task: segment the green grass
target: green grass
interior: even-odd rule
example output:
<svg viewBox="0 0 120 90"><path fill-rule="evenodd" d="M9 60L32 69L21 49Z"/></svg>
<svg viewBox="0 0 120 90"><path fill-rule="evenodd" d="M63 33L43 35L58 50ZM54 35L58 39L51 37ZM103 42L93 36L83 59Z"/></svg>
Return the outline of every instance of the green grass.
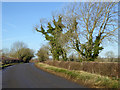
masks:
<svg viewBox="0 0 120 90"><path fill-rule="evenodd" d="M4 69L5 68L9 66L11 66L19 63L8 63L10 64L5 64L0 66L0 68Z"/></svg>
<svg viewBox="0 0 120 90"><path fill-rule="evenodd" d="M1 66L3 69L3 67L7 67L15 64L12 64L14 63L10 64L6 64Z"/></svg>
<svg viewBox="0 0 120 90"><path fill-rule="evenodd" d="M113 80L110 78L105 76L97 75L99 74L94 74L83 71L68 70L63 68L59 68L54 66L52 66L45 64L41 63L37 63L37 65L47 70L54 71L55 73L59 73L64 74L68 76L72 79L74 79L74 81L81 82L83 82L84 85L88 85L95 88L95 87L98 88L118 88L119 84L118 86L118 80Z"/></svg>

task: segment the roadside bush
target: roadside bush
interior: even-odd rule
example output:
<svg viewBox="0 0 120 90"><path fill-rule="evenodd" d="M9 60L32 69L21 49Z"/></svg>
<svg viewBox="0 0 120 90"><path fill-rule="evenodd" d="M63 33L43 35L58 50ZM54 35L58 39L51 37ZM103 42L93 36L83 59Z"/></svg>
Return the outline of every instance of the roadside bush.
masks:
<svg viewBox="0 0 120 90"><path fill-rule="evenodd" d="M107 76L97 75L99 74L94 74L87 72L83 71L69 70L64 68L54 67L53 66L42 63L37 63L34 65L41 69L54 74L65 78L69 80L73 80L72 81L77 83L86 87L93 88L113 88L111 89L115 88L118 88L119 86L118 80L112 79Z"/></svg>
<svg viewBox="0 0 120 90"><path fill-rule="evenodd" d="M34 56L34 51L28 48L22 48L16 52L19 52L18 58L20 59L18 60L23 60L23 62L28 63Z"/></svg>
<svg viewBox="0 0 120 90"><path fill-rule="evenodd" d="M11 58L2 56L1 60L2 58L2 65L13 63L19 63L21 61L15 58Z"/></svg>
<svg viewBox="0 0 120 90"><path fill-rule="evenodd" d="M113 62L109 63L105 62L77 62L65 61L67 62L63 61L47 61L44 63L51 65L67 69L72 70L80 70L92 73L94 73L106 76L118 78L118 74L119 72L118 67L118 63Z"/></svg>

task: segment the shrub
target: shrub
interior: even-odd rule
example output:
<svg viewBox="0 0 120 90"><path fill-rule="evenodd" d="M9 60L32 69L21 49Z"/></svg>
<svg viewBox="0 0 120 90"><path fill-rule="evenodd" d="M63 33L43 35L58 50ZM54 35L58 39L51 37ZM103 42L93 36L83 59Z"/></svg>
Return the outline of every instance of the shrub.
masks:
<svg viewBox="0 0 120 90"><path fill-rule="evenodd" d="M22 61L26 63L29 62L32 58L33 56L34 58L34 51L28 48L22 48L16 52L19 52L18 58L20 59L18 60L24 60Z"/></svg>
<svg viewBox="0 0 120 90"><path fill-rule="evenodd" d="M65 78L73 81L80 84L81 85L93 88L118 88L119 84L117 83L120 81L116 80L113 80L110 78L109 77L96 74L93 74L83 71L70 70L66 69L53 66L41 63L36 63L35 65L39 68L44 70L46 71L54 74Z"/></svg>
<svg viewBox="0 0 120 90"><path fill-rule="evenodd" d="M40 62L43 61L45 61L49 59L49 56L48 51L49 53L47 46L44 46L40 48L36 55L37 55Z"/></svg>
<svg viewBox="0 0 120 90"><path fill-rule="evenodd" d="M118 69L118 63L111 63L103 62L105 63L101 62L77 62L65 61L67 62L63 61L47 61L44 63L51 65L67 69L74 70L80 70L92 73L94 73L102 75L111 77L115 77L118 78L118 74L119 70L118 71L119 67Z"/></svg>

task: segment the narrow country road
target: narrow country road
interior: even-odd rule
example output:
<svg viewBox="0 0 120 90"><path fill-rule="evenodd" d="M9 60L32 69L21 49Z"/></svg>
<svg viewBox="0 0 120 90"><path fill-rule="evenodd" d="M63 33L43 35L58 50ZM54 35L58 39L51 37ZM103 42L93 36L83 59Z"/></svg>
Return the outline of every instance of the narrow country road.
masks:
<svg viewBox="0 0 120 90"><path fill-rule="evenodd" d="M12 66L11 66L7 68L2 71L2 88L83 88L83 87L77 84L72 82L60 77L54 75L47 72L41 70L35 67L33 63L26 63L24 64L19 64Z"/></svg>

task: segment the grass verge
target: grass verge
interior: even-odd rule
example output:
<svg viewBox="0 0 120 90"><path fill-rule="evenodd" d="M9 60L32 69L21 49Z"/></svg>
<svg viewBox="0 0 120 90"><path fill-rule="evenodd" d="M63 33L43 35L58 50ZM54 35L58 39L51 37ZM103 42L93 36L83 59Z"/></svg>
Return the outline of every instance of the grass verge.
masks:
<svg viewBox="0 0 120 90"><path fill-rule="evenodd" d="M10 66L18 64L19 63L12 63L8 64L0 65L0 69L3 69Z"/></svg>
<svg viewBox="0 0 120 90"><path fill-rule="evenodd" d="M51 66L47 64L39 63L35 63L35 66L41 69L51 73L65 78L69 80L71 80L77 83L86 87L93 88L118 88L119 85L117 80L113 80L108 77L99 75L98 74L94 74L83 71L68 70L63 68L59 68L54 66Z"/></svg>

